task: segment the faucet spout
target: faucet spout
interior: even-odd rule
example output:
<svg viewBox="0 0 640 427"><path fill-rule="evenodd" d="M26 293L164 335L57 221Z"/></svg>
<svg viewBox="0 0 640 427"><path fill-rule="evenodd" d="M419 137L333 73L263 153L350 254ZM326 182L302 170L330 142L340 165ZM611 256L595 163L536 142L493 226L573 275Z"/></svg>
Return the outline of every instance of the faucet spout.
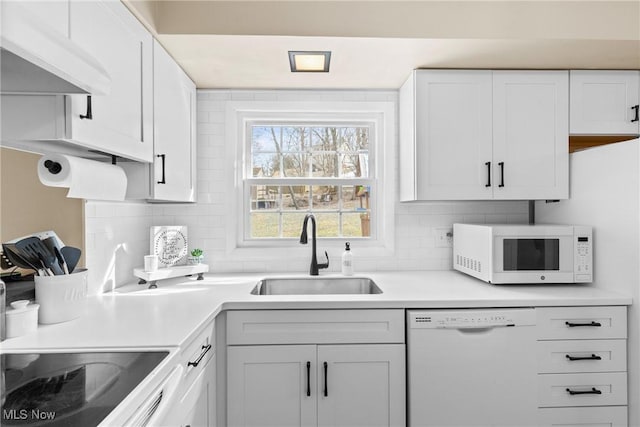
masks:
<svg viewBox="0 0 640 427"><path fill-rule="evenodd" d="M312 252L310 268L310 275L315 276L319 275L319 269L324 269L329 267L329 260L327 252L325 250L326 263L318 263L317 258L317 247L316 222L315 217L311 214L307 214L304 219L300 239L301 244L308 244L308 236L307 231L308 221L311 220L312 228Z"/></svg>

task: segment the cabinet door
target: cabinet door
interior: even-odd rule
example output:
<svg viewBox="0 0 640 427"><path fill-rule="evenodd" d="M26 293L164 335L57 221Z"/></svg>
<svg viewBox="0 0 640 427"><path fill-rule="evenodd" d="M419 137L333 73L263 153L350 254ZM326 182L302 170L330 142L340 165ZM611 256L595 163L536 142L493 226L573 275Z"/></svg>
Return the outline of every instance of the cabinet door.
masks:
<svg viewBox="0 0 640 427"><path fill-rule="evenodd" d="M494 104L493 127L493 153L494 199L568 199L568 71L493 71L493 100Z"/></svg>
<svg viewBox="0 0 640 427"><path fill-rule="evenodd" d="M228 346L227 351L227 418L229 427L268 426L316 426L316 366L316 345L282 345L280 346Z"/></svg>
<svg viewBox="0 0 640 427"><path fill-rule="evenodd" d="M492 76L491 71L425 71L416 71L415 104L415 153L416 195L418 200L486 199L492 198L492 188L486 184L493 181L489 166L492 161L492 134L491 123L492 111L491 86Z"/></svg>
<svg viewBox="0 0 640 427"><path fill-rule="evenodd" d="M391 344L389 345L318 345L318 385L317 389L318 401L318 426L405 426L405 356L404 345Z"/></svg>
<svg viewBox="0 0 640 427"><path fill-rule="evenodd" d="M153 151L152 118L152 37L120 1L73 1L70 8L70 38L83 48L92 53L107 71L111 79L111 92L107 95L95 95L90 98L91 118L86 118L88 113L89 97L82 95L71 95L67 108L67 138L78 141L94 149L142 161L152 162Z"/></svg>
<svg viewBox="0 0 640 427"><path fill-rule="evenodd" d="M215 358L212 358L204 367L188 391L184 395L176 409L177 413L182 415L177 423L182 427L212 427L216 425L215 406Z"/></svg>
<svg viewBox="0 0 640 427"><path fill-rule="evenodd" d="M639 87L640 71L603 71L571 70L570 75L570 134L638 134L640 129L637 110L639 102L640 91Z"/></svg>
<svg viewBox="0 0 640 427"><path fill-rule="evenodd" d="M37 1L21 1L20 4L25 9L44 25L46 25L50 28L67 37L69 37L69 10L70 0L49 0L45 1L39 0Z"/></svg>
<svg viewBox="0 0 640 427"><path fill-rule="evenodd" d="M160 200L190 202L195 201L195 108L196 96L194 84L158 42L154 41L154 171L152 179L153 193L153 199Z"/></svg>

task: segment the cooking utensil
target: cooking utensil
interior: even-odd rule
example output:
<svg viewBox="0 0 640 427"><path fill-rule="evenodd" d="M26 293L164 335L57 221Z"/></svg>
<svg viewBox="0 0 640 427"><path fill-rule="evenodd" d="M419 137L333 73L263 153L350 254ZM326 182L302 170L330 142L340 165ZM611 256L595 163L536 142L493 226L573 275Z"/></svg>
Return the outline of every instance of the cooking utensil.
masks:
<svg viewBox="0 0 640 427"><path fill-rule="evenodd" d="M42 265L45 270L50 270L52 274L64 274L63 270L58 266L56 264L56 259L55 254L51 253L45 244L37 237L30 237L16 242L16 247L29 257L29 260L35 265Z"/></svg>
<svg viewBox="0 0 640 427"><path fill-rule="evenodd" d="M74 270L81 256L82 252L80 249L73 247L65 246L60 249L60 251L67 265L69 273L73 273Z"/></svg>
<svg viewBox="0 0 640 427"><path fill-rule="evenodd" d="M25 258L21 253L15 246L15 244L4 243L6 244L2 244L4 256L15 266L26 269L30 269L38 272L39 268L34 264Z"/></svg>
<svg viewBox="0 0 640 427"><path fill-rule="evenodd" d="M60 250L57 246L54 246L54 252L56 256L59 265L64 272L64 274L69 274L69 272L68 267L64 258Z"/></svg>

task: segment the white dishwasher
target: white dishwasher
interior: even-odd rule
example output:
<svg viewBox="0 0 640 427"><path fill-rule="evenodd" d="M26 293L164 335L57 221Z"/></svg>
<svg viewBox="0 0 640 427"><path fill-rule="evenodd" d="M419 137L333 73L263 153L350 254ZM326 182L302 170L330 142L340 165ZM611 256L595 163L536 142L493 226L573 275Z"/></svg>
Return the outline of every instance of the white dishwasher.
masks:
<svg viewBox="0 0 640 427"><path fill-rule="evenodd" d="M537 410L535 309L531 308L509 309L409 310L407 314L408 401L409 427L428 426L521 426L536 425Z"/></svg>

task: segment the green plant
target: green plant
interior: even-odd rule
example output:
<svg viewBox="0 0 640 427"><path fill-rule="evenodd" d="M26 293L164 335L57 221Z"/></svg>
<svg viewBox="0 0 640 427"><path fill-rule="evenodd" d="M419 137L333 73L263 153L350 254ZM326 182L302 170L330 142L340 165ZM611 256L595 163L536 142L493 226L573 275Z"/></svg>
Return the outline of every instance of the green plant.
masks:
<svg viewBox="0 0 640 427"><path fill-rule="evenodd" d="M191 251L191 256L195 257L199 257L203 255L203 251L200 249L196 248Z"/></svg>

